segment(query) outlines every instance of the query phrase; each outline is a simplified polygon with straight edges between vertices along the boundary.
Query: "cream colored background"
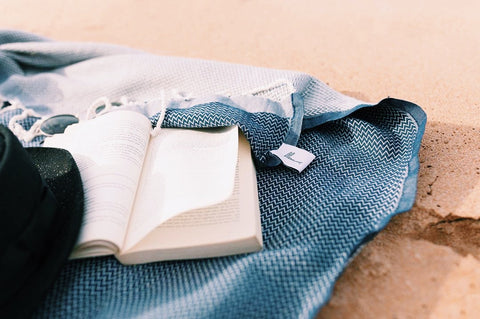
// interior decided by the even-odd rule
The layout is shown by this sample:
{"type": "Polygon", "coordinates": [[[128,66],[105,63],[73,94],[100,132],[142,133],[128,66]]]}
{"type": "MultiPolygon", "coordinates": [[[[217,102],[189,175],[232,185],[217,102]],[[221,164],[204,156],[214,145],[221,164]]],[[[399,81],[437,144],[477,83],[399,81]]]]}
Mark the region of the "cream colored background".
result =
{"type": "Polygon", "coordinates": [[[376,102],[388,96],[409,100],[422,106],[427,113],[429,120],[420,154],[421,164],[417,201],[413,211],[396,217],[357,257],[339,280],[330,303],[320,312],[319,318],[476,318],[480,312],[480,221],[480,96],[480,1],[352,1],[274,0],[268,1],[192,1],[114,0],[78,1],[46,0],[42,1],[0,0],[1,18],[0,27],[20,29],[44,35],[57,40],[109,42],[142,49],[157,54],[204,58],[266,67],[298,70],[314,75],[339,91],[367,101],[376,102]]]}

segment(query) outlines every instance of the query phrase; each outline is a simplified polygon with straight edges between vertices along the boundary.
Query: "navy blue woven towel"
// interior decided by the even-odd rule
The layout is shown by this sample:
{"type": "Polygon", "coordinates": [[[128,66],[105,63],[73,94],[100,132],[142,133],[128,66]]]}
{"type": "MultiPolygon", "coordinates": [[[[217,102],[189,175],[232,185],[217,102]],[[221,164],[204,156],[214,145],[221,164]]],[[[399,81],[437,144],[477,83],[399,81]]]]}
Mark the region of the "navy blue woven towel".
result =
{"type": "Polygon", "coordinates": [[[35,316],[42,318],[312,318],[328,300],[335,281],[356,251],[396,214],[410,209],[414,203],[418,170],[418,153],[427,115],[416,105],[405,101],[388,98],[376,104],[367,103],[338,93],[320,81],[303,73],[184,58],[158,56],[127,48],[106,44],[57,42],[19,31],[0,31],[0,107],[0,123],[16,127],[16,132],[25,145],[39,145],[44,137],[35,128],[35,122],[56,114],[74,114],[83,120],[89,106],[98,99],[135,105],[156,124],[162,107],[166,105],[166,115],[161,125],[167,127],[208,127],[236,124],[245,132],[256,161],[261,215],[265,249],[258,253],[209,259],[155,263],[123,267],[112,256],[72,261],[66,265],[35,316]],[[291,144],[312,152],[317,158],[301,173],[281,166],[271,152],[283,143],[291,144]]]}

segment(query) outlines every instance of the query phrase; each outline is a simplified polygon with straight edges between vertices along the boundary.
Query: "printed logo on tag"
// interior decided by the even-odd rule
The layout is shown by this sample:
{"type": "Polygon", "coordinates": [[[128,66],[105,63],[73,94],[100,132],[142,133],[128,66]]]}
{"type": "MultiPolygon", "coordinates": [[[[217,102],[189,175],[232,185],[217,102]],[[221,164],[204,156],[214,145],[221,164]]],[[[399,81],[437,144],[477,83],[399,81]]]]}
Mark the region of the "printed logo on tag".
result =
{"type": "Polygon", "coordinates": [[[315,157],[313,154],[303,149],[287,144],[282,144],[279,149],[270,151],[271,153],[275,155],[281,160],[283,164],[296,170],[299,172],[301,172],[312,162],[315,157]]]}

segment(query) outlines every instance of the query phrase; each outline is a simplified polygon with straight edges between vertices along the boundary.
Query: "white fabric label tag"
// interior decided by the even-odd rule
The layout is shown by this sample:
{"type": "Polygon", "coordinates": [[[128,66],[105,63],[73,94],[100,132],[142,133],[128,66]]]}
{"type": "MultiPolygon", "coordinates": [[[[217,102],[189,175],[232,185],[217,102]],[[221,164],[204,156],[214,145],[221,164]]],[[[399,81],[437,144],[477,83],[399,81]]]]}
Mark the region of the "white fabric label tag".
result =
{"type": "Polygon", "coordinates": [[[270,152],[278,157],[283,163],[283,164],[296,170],[299,172],[301,172],[312,162],[315,157],[313,154],[303,149],[287,144],[282,144],[279,149],[270,151],[270,152]]]}

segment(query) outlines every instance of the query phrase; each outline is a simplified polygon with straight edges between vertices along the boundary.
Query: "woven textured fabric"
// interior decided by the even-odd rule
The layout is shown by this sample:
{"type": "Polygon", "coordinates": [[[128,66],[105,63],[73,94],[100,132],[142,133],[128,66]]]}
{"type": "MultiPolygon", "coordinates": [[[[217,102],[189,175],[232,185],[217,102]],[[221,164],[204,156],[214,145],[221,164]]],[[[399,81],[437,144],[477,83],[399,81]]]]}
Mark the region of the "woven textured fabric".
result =
{"type": "MultiPolygon", "coordinates": [[[[270,113],[249,113],[224,105],[217,103],[210,103],[206,105],[199,105],[188,109],[167,111],[165,118],[162,124],[163,127],[178,127],[182,128],[211,127],[238,125],[249,141],[254,156],[261,162],[267,162],[267,157],[271,156],[268,151],[276,149],[280,146],[288,133],[289,126],[287,120],[270,113]]],[[[156,125],[157,116],[153,116],[151,121],[156,125]]]]}
{"type": "MultiPolygon", "coordinates": [[[[104,95],[113,99],[122,94],[141,102],[155,126],[159,117],[156,99],[160,91],[167,93],[168,108],[162,127],[207,127],[237,124],[250,142],[256,161],[264,250],[258,253],[217,258],[123,266],[111,256],[72,261],[66,265],[35,316],[41,318],[310,318],[328,301],[335,281],[359,248],[385,225],[393,215],[408,210],[414,203],[418,170],[418,153],[426,119],[422,110],[412,103],[387,98],[374,106],[340,94],[321,82],[307,75],[290,71],[272,70],[207,61],[155,56],[129,49],[99,44],[84,45],[55,42],[17,32],[5,31],[0,46],[0,98],[7,101],[15,99],[43,116],[64,113],[82,113],[93,100],[104,95]],[[286,141],[313,153],[317,157],[301,174],[280,165],[269,152],[286,141]],[[37,61],[28,52],[38,52],[41,58],[37,61]],[[175,99],[179,92],[189,98],[175,99]]],[[[6,124],[17,111],[0,112],[0,121],[6,124]]],[[[27,118],[21,123],[27,130],[36,118],[27,118]]],[[[39,144],[41,137],[24,144],[39,144]]]]}

